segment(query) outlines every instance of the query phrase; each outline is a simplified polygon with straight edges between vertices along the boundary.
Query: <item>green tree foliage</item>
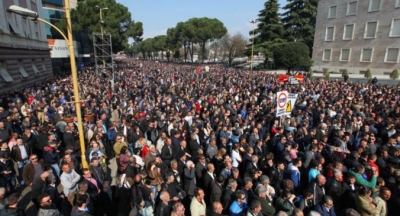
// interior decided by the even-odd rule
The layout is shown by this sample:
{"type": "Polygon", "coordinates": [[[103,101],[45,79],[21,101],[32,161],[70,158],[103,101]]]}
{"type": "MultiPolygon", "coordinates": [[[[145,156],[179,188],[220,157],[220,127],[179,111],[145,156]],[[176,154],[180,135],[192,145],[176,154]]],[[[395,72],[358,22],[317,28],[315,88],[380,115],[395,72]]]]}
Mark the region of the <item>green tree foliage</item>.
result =
{"type": "Polygon", "coordinates": [[[325,79],[330,80],[330,76],[329,69],[325,68],[323,70],[323,74],[325,78],[325,79]]]}
{"type": "Polygon", "coordinates": [[[365,72],[364,77],[368,79],[372,79],[372,73],[370,69],[367,69],[366,74],[365,72]]]}
{"type": "Polygon", "coordinates": [[[167,37],[166,35],[160,35],[155,37],[154,36],[153,44],[154,42],[153,47],[156,52],[161,52],[161,59],[164,59],[164,51],[167,51],[167,45],[166,41],[167,37]]]}
{"type": "Polygon", "coordinates": [[[346,77],[344,76],[348,75],[348,71],[349,70],[345,69],[343,70],[342,71],[342,75],[341,73],[342,77],[346,77]]]}
{"type": "MultiPolygon", "coordinates": [[[[143,27],[141,22],[135,22],[131,19],[131,15],[127,7],[113,0],[87,0],[83,1],[79,1],[77,7],[71,10],[72,28],[73,32],[85,32],[90,35],[94,32],[100,32],[101,30],[100,13],[96,6],[103,8],[108,8],[108,10],[102,10],[104,23],[103,27],[104,31],[110,33],[112,37],[113,49],[114,52],[118,52],[128,47],[128,38],[131,37],[137,42],[141,41],[141,37],[143,34],[143,27]]],[[[56,25],[66,32],[66,23],[65,19],[61,19],[56,25]]]]}
{"type": "Polygon", "coordinates": [[[390,74],[390,78],[394,80],[399,78],[399,74],[397,69],[393,70],[390,74]]]}
{"type": "Polygon", "coordinates": [[[305,43],[309,47],[310,51],[313,45],[315,28],[317,8],[317,0],[288,0],[287,5],[283,9],[287,11],[282,14],[282,21],[284,24],[284,33],[286,41],[297,41],[305,43]]]}
{"type": "MultiPolygon", "coordinates": [[[[283,38],[283,25],[280,18],[279,13],[279,4],[277,0],[267,0],[264,5],[264,9],[260,10],[258,17],[258,21],[257,28],[255,28],[254,32],[255,33],[254,44],[257,45],[261,44],[267,41],[272,41],[279,40],[283,38]]],[[[250,35],[254,34],[251,31],[250,35]]]]}
{"type": "Polygon", "coordinates": [[[220,42],[222,47],[225,51],[225,54],[228,59],[228,61],[230,66],[232,62],[235,57],[238,57],[243,55],[245,50],[246,45],[246,41],[247,41],[242,34],[238,33],[231,36],[228,32],[227,34],[223,36],[219,42],[220,42]]]}
{"type": "Polygon", "coordinates": [[[285,43],[281,43],[280,45],[276,46],[273,52],[273,57],[276,67],[281,68],[287,68],[287,69],[290,74],[291,69],[296,68],[294,67],[303,68],[307,70],[311,67],[312,63],[312,61],[310,57],[310,51],[307,45],[301,42],[287,42],[285,43]]]}
{"type": "Polygon", "coordinates": [[[308,74],[309,72],[309,77],[313,77],[313,71],[310,67],[308,74]]]}
{"type": "Polygon", "coordinates": [[[200,44],[202,56],[202,61],[207,58],[206,53],[206,42],[210,40],[218,39],[225,35],[227,32],[227,30],[223,23],[217,19],[212,19],[205,17],[201,18],[195,18],[189,19],[187,22],[187,27],[189,32],[194,35],[194,41],[192,41],[200,44]]]}

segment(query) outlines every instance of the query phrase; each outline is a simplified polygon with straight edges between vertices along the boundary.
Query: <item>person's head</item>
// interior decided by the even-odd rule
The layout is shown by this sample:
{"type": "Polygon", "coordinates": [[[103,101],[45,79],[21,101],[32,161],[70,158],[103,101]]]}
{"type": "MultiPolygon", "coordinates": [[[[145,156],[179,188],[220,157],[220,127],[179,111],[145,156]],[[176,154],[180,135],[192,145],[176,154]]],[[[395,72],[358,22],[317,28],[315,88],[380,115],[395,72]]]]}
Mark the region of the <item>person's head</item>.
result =
{"type": "Polygon", "coordinates": [[[99,159],[97,158],[92,158],[91,161],[91,165],[95,167],[98,167],[99,165],[99,159]]]}
{"type": "Polygon", "coordinates": [[[87,205],[89,201],[89,199],[88,195],[84,194],[83,194],[79,196],[78,196],[76,200],[76,205],[81,208],[85,208],[87,205]]]}
{"type": "Polygon", "coordinates": [[[379,195],[383,200],[388,201],[390,199],[391,195],[391,190],[390,192],[389,188],[383,187],[381,188],[380,189],[379,195]]]}
{"type": "Polygon", "coordinates": [[[284,171],[285,170],[285,166],[283,161],[277,161],[276,163],[276,167],[278,171],[284,171]]]}
{"type": "Polygon", "coordinates": [[[185,214],[185,209],[184,205],[180,202],[176,202],[173,207],[173,209],[172,209],[174,213],[178,216],[184,216],[185,214]]]}
{"type": "Polygon", "coordinates": [[[258,185],[256,190],[257,191],[255,191],[258,196],[264,198],[266,197],[267,191],[266,187],[262,185],[259,186],[258,185]]]}
{"type": "Polygon", "coordinates": [[[160,200],[161,200],[166,203],[170,201],[170,196],[168,192],[166,191],[162,191],[160,195],[160,200]]]}
{"type": "Polygon", "coordinates": [[[240,205],[246,202],[246,197],[243,191],[239,190],[238,189],[235,193],[236,198],[238,202],[239,205],[240,203],[240,205]]]}
{"type": "Polygon", "coordinates": [[[204,199],[205,194],[203,190],[204,189],[199,188],[195,188],[194,193],[194,197],[195,195],[196,199],[200,200],[204,199]]]}
{"type": "Polygon", "coordinates": [[[355,170],[357,173],[362,174],[365,172],[365,167],[363,165],[359,164],[357,166],[356,164],[355,170]]]}
{"type": "Polygon", "coordinates": [[[175,170],[177,170],[178,166],[178,164],[176,160],[174,159],[172,160],[171,160],[170,164],[172,169],[175,170]]]}
{"type": "Polygon", "coordinates": [[[244,187],[248,190],[252,188],[253,184],[252,179],[249,177],[245,177],[243,180],[244,183],[244,187]]]}
{"type": "Polygon", "coordinates": [[[363,186],[362,186],[358,188],[358,195],[363,196],[370,197],[371,193],[371,189],[367,187],[363,186]]]}
{"type": "Polygon", "coordinates": [[[316,176],[316,180],[317,184],[321,186],[325,185],[326,181],[326,180],[325,176],[324,176],[320,174],[316,176]]]}
{"type": "Polygon", "coordinates": [[[46,179],[50,174],[48,171],[44,171],[40,176],[40,177],[44,182],[46,179]]]}
{"type": "Polygon", "coordinates": [[[71,168],[69,164],[67,163],[63,163],[61,167],[62,171],[66,173],[70,173],[71,172],[71,168]]]}
{"type": "Polygon", "coordinates": [[[302,162],[300,158],[297,158],[293,159],[293,165],[297,167],[301,167],[302,166],[302,162]]]}
{"type": "Polygon", "coordinates": [[[127,154],[128,152],[128,147],[127,146],[123,146],[120,150],[120,154],[127,154]]]}
{"type": "Polygon", "coordinates": [[[174,179],[174,174],[171,172],[167,172],[165,175],[165,182],[168,184],[170,184],[174,182],[175,178],[174,179]]]}
{"type": "Polygon", "coordinates": [[[46,207],[51,205],[52,203],[52,201],[49,194],[45,192],[41,194],[40,194],[37,199],[37,200],[39,203],[41,207],[46,207]]]}
{"type": "Polygon", "coordinates": [[[268,176],[266,175],[262,175],[260,178],[260,182],[263,186],[267,186],[270,182],[270,180],[268,176]]]}
{"type": "Polygon", "coordinates": [[[343,174],[341,170],[337,169],[333,169],[333,174],[336,180],[337,180],[341,182],[343,179],[343,174]]]}
{"type": "Polygon", "coordinates": [[[321,200],[322,204],[326,207],[325,208],[329,209],[333,207],[333,201],[331,197],[327,195],[324,195],[322,198],[322,202],[321,200]]]}
{"type": "Polygon", "coordinates": [[[8,205],[12,207],[18,206],[17,205],[19,201],[20,195],[18,193],[14,193],[10,195],[9,194],[8,201],[8,205]]]}
{"type": "Polygon", "coordinates": [[[6,193],[6,189],[2,187],[0,187],[0,200],[3,200],[5,197],[6,193]]]}
{"type": "Polygon", "coordinates": [[[92,176],[91,177],[91,173],[90,169],[86,168],[83,168],[82,171],[82,176],[85,178],[91,178],[92,176]]]}
{"type": "Polygon", "coordinates": [[[254,200],[250,203],[249,208],[252,212],[256,214],[260,213],[262,208],[261,207],[261,202],[257,200],[254,200]]]}
{"type": "Polygon", "coordinates": [[[354,183],[355,185],[356,180],[355,176],[352,174],[348,174],[346,179],[348,183],[353,185],[354,183]]]}
{"type": "Polygon", "coordinates": [[[102,187],[102,191],[104,192],[108,192],[110,190],[111,186],[109,181],[104,181],[102,187]]]}
{"type": "Polygon", "coordinates": [[[36,154],[31,154],[29,158],[31,163],[33,164],[37,164],[38,162],[38,158],[36,154]]]}
{"type": "Polygon", "coordinates": [[[222,204],[219,202],[213,202],[212,207],[213,212],[218,213],[216,214],[221,214],[223,210],[222,204]]]}
{"type": "Polygon", "coordinates": [[[214,172],[215,169],[213,164],[212,163],[208,163],[207,166],[207,171],[211,173],[215,173],[214,172]]]}
{"type": "Polygon", "coordinates": [[[227,186],[230,190],[235,191],[236,191],[237,185],[237,181],[236,180],[231,178],[231,179],[228,180],[228,185],[227,186]]]}

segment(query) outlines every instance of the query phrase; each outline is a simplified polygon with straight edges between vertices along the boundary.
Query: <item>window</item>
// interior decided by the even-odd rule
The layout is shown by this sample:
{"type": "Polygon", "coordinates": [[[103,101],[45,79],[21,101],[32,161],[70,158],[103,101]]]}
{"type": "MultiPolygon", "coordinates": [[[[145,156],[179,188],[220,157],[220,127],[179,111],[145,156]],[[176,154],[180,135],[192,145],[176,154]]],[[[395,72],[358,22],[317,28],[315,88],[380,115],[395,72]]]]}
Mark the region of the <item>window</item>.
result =
{"type": "Polygon", "coordinates": [[[328,15],[328,19],[331,19],[336,18],[337,12],[337,6],[330,6],[329,9],[328,15]]]}
{"type": "Polygon", "coordinates": [[[369,48],[364,48],[366,49],[362,49],[361,53],[361,57],[360,61],[363,62],[371,62],[372,60],[373,49],[369,48]]]}
{"type": "Polygon", "coordinates": [[[355,24],[348,24],[344,26],[344,31],[343,40],[352,40],[353,38],[355,26],[355,24]]]}
{"type": "Polygon", "coordinates": [[[42,59],[42,66],[43,72],[46,72],[46,63],[45,59],[42,59]]]}
{"type": "Polygon", "coordinates": [[[325,51],[324,49],[323,56],[323,61],[331,61],[331,49],[326,49],[325,51]]]}
{"type": "Polygon", "coordinates": [[[349,2],[347,8],[347,14],[346,14],[347,16],[356,15],[357,13],[358,2],[356,1],[352,1],[354,2],[349,2]]]}
{"type": "Polygon", "coordinates": [[[10,33],[22,35],[22,32],[21,32],[19,27],[17,26],[15,16],[14,14],[10,12],[6,12],[7,16],[7,20],[9,28],[10,33]]]}
{"type": "Polygon", "coordinates": [[[7,66],[5,61],[1,62],[0,60],[0,72],[2,79],[3,77],[4,82],[8,83],[13,81],[13,78],[8,74],[7,70],[7,66]]]}
{"type": "Polygon", "coordinates": [[[395,8],[396,6],[396,8],[400,7],[400,0],[396,0],[395,8]]]}
{"type": "Polygon", "coordinates": [[[36,39],[40,39],[40,32],[39,27],[40,29],[39,23],[36,21],[34,21],[34,32],[36,39]]]}
{"type": "Polygon", "coordinates": [[[38,69],[35,64],[35,60],[32,60],[32,68],[35,74],[39,74],[40,73],[38,69]]]}
{"type": "Polygon", "coordinates": [[[24,68],[24,64],[22,60],[19,60],[18,63],[19,67],[19,71],[23,78],[25,78],[29,76],[25,70],[24,68]]]}
{"type": "Polygon", "coordinates": [[[28,21],[29,21],[26,17],[22,17],[21,22],[22,20],[22,28],[26,37],[31,38],[31,35],[28,21]]]}
{"type": "Polygon", "coordinates": [[[376,34],[378,25],[378,21],[373,21],[371,22],[367,22],[366,25],[365,34],[364,38],[376,38],[376,34]]]}
{"type": "Polygon", "coordinates": [[[398,63],[399,49],[400,48],[387,48],[385,58],[385,62],[388,63],[398,63]]]}
{"type": "Polygon", "coordinates": [[[369,8],[368,12],[373,12],[382,10],[381,9],[381,0],[370,0],[369,4],[369,8]]]}
{"type": "Polygon", "coordinates": [[[393,19],[391,25],[390,33],[390,37],[400,37],[400,18],[395,18],[397,19],[393,19]]]}
{"type": "Polygon", "coordinates": [[[350,57],[351,49],[341,49],[340,57],[340,61],[349,61],[350,59],[350,57]]]}
{"type": "Polygon", "coordinates": [[[332,27],[328,27],[326,28],[326,32],[325,41],[332,41],[334,40],[334,36],[335,28],[333,25],[332,27]]]}

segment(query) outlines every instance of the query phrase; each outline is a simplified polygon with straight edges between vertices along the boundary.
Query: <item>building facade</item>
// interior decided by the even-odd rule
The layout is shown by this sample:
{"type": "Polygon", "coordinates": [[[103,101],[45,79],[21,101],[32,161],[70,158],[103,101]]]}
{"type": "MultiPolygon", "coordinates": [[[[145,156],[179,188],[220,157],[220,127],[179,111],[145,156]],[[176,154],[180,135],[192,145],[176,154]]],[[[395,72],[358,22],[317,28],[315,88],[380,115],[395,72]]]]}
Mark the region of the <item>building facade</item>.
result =
{"type": "MultiPolygon", "coordinates": [[[[51,26],[46,25],[45,27],[46,35],[51,52],[51,58],[54,71],[66,70],[70,70],[70,61],[69,57],[68,46],[66,42],[62,36],[55,30],[51,26]]],[[[42,0],[43,4],[42,12],[43,14],[43,19],[53,24],[55,24],[61,20],[65,15],[64,0],[42,0]]],[[[73,32],[74,43],[76,60],[79,66],[85,61],[90,61],[90,55],[91,43],[86,33],[73,32]]],[[[70,6],[71,8],[75,8],[77,5],[77,0],[69,0],[70,6]]]]}
{"type": "Polygon", "coordinates": [[[394,69],[400,70],[399,60],[400,56],[400,0],[319,0],[318,9],[313,52],[313,59],[314,63],[313,70],[320,71],[327,69],[331,72],[340,72],[347,68],[349,73],[356,74],[364,74],[369,68],[373,74],[389,75],[394,69]]]}
{"type": "Polygon", "coordinates": [[[0,3],[0,75],[0,94],[12,90],[19,90],[27,86],[32,85],[53,77],[52,67],[51,62],[49,49],[45,33],[44,24],[21,16],[8,11],[9,6],[16,5],[35,11],[41,16],[42,1],[38,0],[2,0],[0,3]]]}

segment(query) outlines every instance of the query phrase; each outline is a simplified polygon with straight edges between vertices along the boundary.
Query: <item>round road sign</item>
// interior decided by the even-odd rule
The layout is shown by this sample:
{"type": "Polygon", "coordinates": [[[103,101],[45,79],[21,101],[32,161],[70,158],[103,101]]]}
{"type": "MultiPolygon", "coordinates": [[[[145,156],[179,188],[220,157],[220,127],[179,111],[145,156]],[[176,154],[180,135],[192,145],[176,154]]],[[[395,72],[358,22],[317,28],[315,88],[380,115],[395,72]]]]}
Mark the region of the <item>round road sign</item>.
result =
{"type": "Polygon", "coordinates": [[[285,92],[281,92],[278,96],[277,101],[278,99],[277,103],[278,101],[278,107],[280,108],[284,108],[287,102],[288,98],[287,94],[285,92]]]}

